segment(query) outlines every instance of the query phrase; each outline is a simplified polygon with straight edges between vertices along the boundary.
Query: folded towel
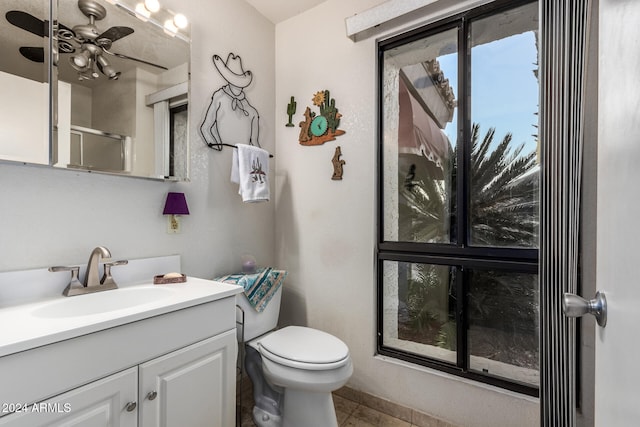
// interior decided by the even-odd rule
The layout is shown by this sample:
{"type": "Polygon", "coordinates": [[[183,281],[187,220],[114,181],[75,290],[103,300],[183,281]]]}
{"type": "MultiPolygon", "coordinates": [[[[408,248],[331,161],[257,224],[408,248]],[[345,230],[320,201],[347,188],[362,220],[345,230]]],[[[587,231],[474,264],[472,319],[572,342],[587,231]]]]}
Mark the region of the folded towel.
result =
{"type": "Polygon", "coordinates": [[[234,150],[232,162],[231,181],[239,184],[239,192],[244,202],[255,202],[268,201],[270,197],[270,193],[268,176],[269,168],[269,155],[268,151],[255,146],[243,144],[237,144],[237,150],[234,150]]]}
{"type": "Polygon", "coordinates": [[[258,268],[255,274],[247,274],[241,273],[228,275],[212,279],[214,280],[238,285],[243,287],[245,295],[257,312],[262,312],[284,281],[287,275],[287,271],[273,269],[269,267],[267,268],[258,268]]]}

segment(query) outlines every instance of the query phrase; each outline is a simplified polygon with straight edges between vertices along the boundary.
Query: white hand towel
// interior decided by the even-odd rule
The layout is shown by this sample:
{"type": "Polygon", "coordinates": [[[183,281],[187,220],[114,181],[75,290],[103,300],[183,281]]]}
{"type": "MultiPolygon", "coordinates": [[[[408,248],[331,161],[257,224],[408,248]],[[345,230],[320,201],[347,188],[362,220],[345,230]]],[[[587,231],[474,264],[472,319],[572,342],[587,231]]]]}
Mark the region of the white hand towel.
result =
{"type": "Polygon", "coordinates": [[[270,197],[269,182],[268,178],[269,168],[269,155],[268,151],[255,146],[243,144],[237,144],[237,150],[234,150],[232,162],[231,177],[231,181],[239,184],[239,192],[244,202],[255,202],[268,201],[270,197]]]}

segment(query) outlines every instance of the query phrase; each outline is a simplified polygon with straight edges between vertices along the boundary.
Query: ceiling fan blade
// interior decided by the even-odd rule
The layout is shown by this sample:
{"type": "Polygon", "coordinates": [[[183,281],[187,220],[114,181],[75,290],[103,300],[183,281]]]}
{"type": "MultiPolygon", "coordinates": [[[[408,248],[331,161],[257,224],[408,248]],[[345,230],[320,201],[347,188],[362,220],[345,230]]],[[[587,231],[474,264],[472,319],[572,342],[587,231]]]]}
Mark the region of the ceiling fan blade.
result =
{"type": "Polygon", "coordinates": [[[48,36],[48,21],[44,21],[37,18],[30,14],[23,11],[12,10],[7,12],[5,16],[8,22],[31,33],[41,37],[48,36]]]}
{"type": "Polygon", "coordinates": [[[42,63],[44,62],[44,49],[41,47],[20,47],[19,50],[22,55],[26,58],[32,61],[42,63]]]}
{"type": "MultiPolygon", "coordinates": [[[[12,11],[8,11],[5,16],[8,22],[31,33],[41,37],[48,37],[49,33],[49,20],[41,20],[28,13],[21,11],[14,10],[12,11]]],[[[60,23],[58,23],[58,33],[61,39],[69,40],[75,37],[75,35],[71,29],[60,23]]]]}
{"type": "Polygon", "coordinates": [[[113,42],[131,34],[135,31],[129,27],[119,26],[115,26],[108,29],[98,36],[97,35],[96,40],[107,39],[113,42]]]}
{"type": "Polygon", "coordinates": [[[139,59],[125,55],[113,52],[110,51],[104,48],[103,47],[103,51],[108,54],[119,58],[131,60],[139,62],[148,65],[165,70],[169,70],[166,67],[159,65],[140,59],[139,59]]]}

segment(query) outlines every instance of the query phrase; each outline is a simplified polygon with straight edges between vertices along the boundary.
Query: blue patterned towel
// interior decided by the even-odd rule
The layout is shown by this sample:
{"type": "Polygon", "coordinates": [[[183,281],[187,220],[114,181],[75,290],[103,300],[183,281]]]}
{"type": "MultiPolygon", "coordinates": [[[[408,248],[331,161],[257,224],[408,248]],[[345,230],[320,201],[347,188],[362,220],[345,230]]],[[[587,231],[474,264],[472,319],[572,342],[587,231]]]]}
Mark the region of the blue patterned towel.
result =
{"type": "Polygon", "coordinates": [[[250,274],[238,273],[215,278],[214,280],[238,285],[244,287],[244,293],[251,305],[255,308],[257,312],[262,312],[278,289],[279,289],[287,275],[287,271],[281,270],[276,270],[269,267],[265,268],[258,268],[255,274],[250,274]]]}

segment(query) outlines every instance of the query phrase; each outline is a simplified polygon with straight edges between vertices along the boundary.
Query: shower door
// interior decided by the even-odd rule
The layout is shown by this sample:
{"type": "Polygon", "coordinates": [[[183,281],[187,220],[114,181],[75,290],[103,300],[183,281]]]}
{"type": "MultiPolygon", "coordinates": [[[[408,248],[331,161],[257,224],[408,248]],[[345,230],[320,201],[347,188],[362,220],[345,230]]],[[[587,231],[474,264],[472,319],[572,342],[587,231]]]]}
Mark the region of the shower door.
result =
{"type": "Polygon", "coordinates": [[[640,418],[640,370],[636,369],[640,348],[640,270],[640,249],[637,245],[640,241],[640,71],[640,3],[636,0],[600,0],[599,37],[598,137],[597,234],[597,288],[606,292],[608,307],[608,320],[605,328],[596,327],[595,408],[595,425],[599,427],[617,427],[638,425],[640,418]]]}

